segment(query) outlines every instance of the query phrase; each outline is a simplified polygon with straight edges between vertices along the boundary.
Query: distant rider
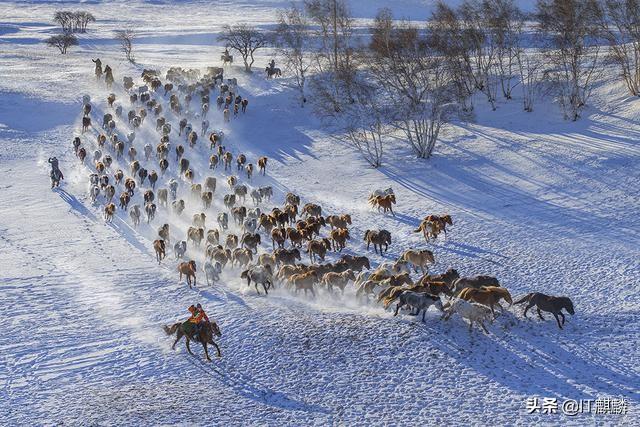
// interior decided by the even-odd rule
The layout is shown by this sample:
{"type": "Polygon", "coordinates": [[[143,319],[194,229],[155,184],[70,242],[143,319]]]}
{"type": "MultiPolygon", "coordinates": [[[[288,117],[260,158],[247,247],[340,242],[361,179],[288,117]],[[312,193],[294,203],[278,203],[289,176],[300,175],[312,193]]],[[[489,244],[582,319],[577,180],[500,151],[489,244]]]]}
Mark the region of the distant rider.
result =
{"type": "Polygon", "coordinates": [[[58,187],[61,179],[65,179],[63,175],[59,168],[58,158],[54,157],[49,157],[48,162],[51,166],[50,176],[51,182],[51,188],[58,187]]]}

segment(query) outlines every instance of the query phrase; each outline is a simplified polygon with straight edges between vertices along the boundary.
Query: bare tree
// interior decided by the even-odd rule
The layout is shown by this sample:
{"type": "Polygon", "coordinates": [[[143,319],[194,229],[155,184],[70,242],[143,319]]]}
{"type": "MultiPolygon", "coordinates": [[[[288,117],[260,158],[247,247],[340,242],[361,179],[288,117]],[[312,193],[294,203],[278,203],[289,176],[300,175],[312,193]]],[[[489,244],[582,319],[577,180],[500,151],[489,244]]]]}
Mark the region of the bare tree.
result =
{"type": "Polygon", "coordinates": [[[284,60],[284,68],[294,76],[295,86],[299,94],[299,100],[302,108],[306,102],[305,89],[307,78],[307,74],[312,64],[311,48],[311,44],[309,32],[309,22],[303,11],[299,9],[295,4],[290,9],[278,12],[278,20],[279,24],[276,31],[275,42],[279,54],[284,60]]]}
{"type": "Polygon", "coordinates": [[[502,94],[506,99],[512,99],[512,91],[519,83],[518,74],[519,66],[517,57],[521,49],[525,20],[525,16],[518,8],[513,0],[483,0],[482,6],[486,19],[487,26],[492,35],[496,48],[495,62],[494,64],[500,83],[502,94]]]}
{"type": "Polygon", "coordinates": [[[63,32],[70,32],[73,30],[73,26],[75,18],[74,13],[69,11],[56,11],[54,15],[54,21],[59,24],[62,28],[63,32]]]}
{"type": "Polygon", "coordinates": [[[344,105],[353,102],[351,87],[355,78],[357,66],[355,62],[352,34],[353,21],[345,0],[305,0],[305,8],[308,15],[316,26],[313,36],[319,41],[319,47],[314,52],[313,64],[316,76],[309,82],[314,94],[314,104],[318,113],[327,116],[335,115],[341,112],[344,105]]]}
{"type": "Polygon", "coordinates": [[[387,106],[383,103],[386,98],[382,93],[381,87],[362,74],[361,78],[356,78],[352,90],[354,101],[344,107],[343,122],[350,145],[354,147],[373,168],[381,167],[384,150],[384,141],[392,129],[388,123],[390,117],[387,106]]]}
{"type": "Polygon", "coordinates": [[[78,45],[78,40],[76,36],[70,33],[66,32],[65,33],[53,36],[52,36],[45,41],[47,45],[51,47],[55,47],[59,49],[61,54],[66,54],[69,47],[78,45]]]}
{"type": "Polygon", "coordinates": [[[91,22],[95,22],[95,17],[91,13],[84,11],[78,11],[74,12],[68,11],[57,11],[54,15],[54,21],[60,25],[61,25],[63,32],[86,32],[87,25],[91,22]]]}
{"type": "Polygon", "coordinates": [[[622,77],[630,93],[635,96],[640,96],[640,0],[603,0],[603,7],[604,11],[602,23],[603,33],[610,46],[610,58],[619,66],[622,77]]]}
{"type": "Polygon", "coordinates": [[[523,109],[527,112],[532,112],[535,99],[540,92],[542,82],[542,78],[544,74],[544,60],[538,52],[534,50],[525,51],[521,48],[516,51],[516,60],[518,68],[523,97],[523,109]]]}
{"type": "Polygon", "coordinates": [[[131,28],[126,28],[124,29],[115,31],[115,38],[119,41],[121,45],[121,49],[124,53],[128,61],[135,64],[135,58],[133,54],[133,41],[136,35],[135,31],[131,28]]]}
{"type": "Polygon", "coordinates": [[[452,81],[458,103],[464,112],[470,112],[474,109],[472,96],[476,89],[477,82],[473,74],[471,49],[464,34],[465,30],[459,17],[454,9],[442,1],[438,1],[428,24],[429,28],[429,44],[444,60],[449,71],[449,75],[452,81]]]}
{"type": "Polygon", "coordinates": [[[491,25],[492,12],[489,8],[485,8],[479,0],[464,0],[457,13],[462,23],[462,29],[463,43],[467,46],[470,60],[468,67],[471,71],[471,76],[474,82],[475,88],[485,95],[493,110],[496,110],[497,91],[498,83],[492,74],[498,49],[497,42],[497,35],[491,25]]]}
{"type": "Polygon", "coordinates": [[[541,35],[546,38],[549,43],[546,53],[547,60],[552,64],[553,68],[548,74],[556,83],[558,99],[566,119],[577,120],[586,104],[592,90],[594,81],[598,73],[600,47],[594,40],[600,33],[599,25],[602,19],[602,12],[596,0],[539,0],[537,4],[538,27],[541,35]]]}
{"type": "Polygon", "coordinates": [[[378,84],[387,91],[387,97],[394,102],[392,119],[394,126],[403,132],[409,145],[419,158],[429,158],[439,137],[441,129],[449,121],[450,113],[456,109],[457,105],[453,100],[452,81],[446,60],[430,47],[428,38],[421,34],[417,28],[407,23],[395,24],[389,12],[385,10],[377,16],[371,47],[373,56],[369,62],[373,74],[378,80],[378,84]]]}
{"type": "Polygon", "coordinates": [[[218,37],[218,40],[225,43],[231,49],[236,51],[242,56],[246,71],[249,73],[254,62],[254,55],[255,51],[265,46],[267,41],[263,33],[252,27],[246,24],[237,24],[232,26],[226,24],[223,31],[218,37]]]}
{"type": "Polygon", "coordinates": [[[82,32],[80,33],[85,33],[89,22],[96,22],[95,16],[90,13],[85,11],[79,11],[74,14],[77,24],[77,31],[82,32]]]}

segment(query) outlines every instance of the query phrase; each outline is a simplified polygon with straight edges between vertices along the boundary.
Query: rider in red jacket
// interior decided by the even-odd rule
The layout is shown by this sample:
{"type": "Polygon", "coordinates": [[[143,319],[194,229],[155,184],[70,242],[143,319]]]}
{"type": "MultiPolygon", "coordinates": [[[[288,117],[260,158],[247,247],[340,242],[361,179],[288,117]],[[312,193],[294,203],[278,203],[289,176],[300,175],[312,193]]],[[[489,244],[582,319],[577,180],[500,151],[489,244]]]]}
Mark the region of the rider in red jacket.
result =
{"type": "Polygon", "coordinates": [[[195,306],[190,306],[187,310],[191,313],[191,317],[187,320],[191,323],[195,324],[196,328],[196,336],[199,335],[200,330],[204,325],[209,323],[209,319],[207,315],[199,303],[195,306]]]}

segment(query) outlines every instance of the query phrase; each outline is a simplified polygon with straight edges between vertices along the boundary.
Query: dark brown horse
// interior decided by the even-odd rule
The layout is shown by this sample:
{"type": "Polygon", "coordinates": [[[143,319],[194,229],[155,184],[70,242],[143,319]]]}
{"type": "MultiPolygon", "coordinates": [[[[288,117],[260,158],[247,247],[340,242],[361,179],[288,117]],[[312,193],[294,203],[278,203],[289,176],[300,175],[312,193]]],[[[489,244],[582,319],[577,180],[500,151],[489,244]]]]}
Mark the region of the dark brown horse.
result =
{"type": "Polygon", "coordinates": [[[560,329],[563,329],[562,325],[565,323],[565,317],[562,311],[563,307],[571,315],[575,314],[573,303],[568,297],[561,297],[551,296],[540,293],[530,293],[514,303],[515,304],[528,303],[524,311],[525,318],[529,309],[536,306],[537,312],[541,320],[545,320],[541,313],[542,310],[553,314],[557,322],[560,329]],[[562,324],[561,324],[558,316],[562,317],[562,324]]]}
{"type": "Polygon", "coordinates": [[[214,335],[219,337],[221,336],[221,332],[218,326],[214,321],[205,324],[200,330],[197,336],[194,335],[195,331],[195,325],[193,325],[193,331],[189,331],[189,334],[186,329],[183,322],[176,323],[170,327],[165,325],[163,328],[168,336],[177,333],[177,337],[172,346],[172,349],[175,349],[175,346],[183,336],[186,338],[186,347],[189,353],[193,355],[189,344],[191,340],[201,343],[205,351],[206,359],[211,361],[208,351],[208,344],[212,345],[216,348],[218,357],[221,357],[220,347],[212,340],[214,335]]]}

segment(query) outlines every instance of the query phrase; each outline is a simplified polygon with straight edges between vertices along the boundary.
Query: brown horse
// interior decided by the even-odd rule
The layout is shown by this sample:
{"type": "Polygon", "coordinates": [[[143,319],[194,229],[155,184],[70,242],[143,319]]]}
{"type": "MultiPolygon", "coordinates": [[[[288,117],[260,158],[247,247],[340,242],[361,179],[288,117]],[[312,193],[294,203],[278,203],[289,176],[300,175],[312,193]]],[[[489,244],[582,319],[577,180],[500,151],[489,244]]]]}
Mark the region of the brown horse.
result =
{"type": "Polygon", "coordinates": [[[372,198],[369,201],[372,207],[377,207],[379,212],[382,207],[384,213],[390,211],[394,217],[395,213],[393,212],[392,205],[396,203],[396,199],[394,194],[389,194],[384,196],[379,195],[372,198]]]}
{"type": "Polygon", "coordinates": [[[511,305],[513,302],[510,293],[505,288],[492,286],[484,287],[479,289],[473,288],[466,288],[461,291],[458,298],[468,301],[472,301],[490,308],[495,319],[494,305],[497,305],[503,313],[504,311],[503,307],[498,303],[502,298],[511,305]]]}
{"type": "Polygon", "coordinates": [[[186,276],[187,282],[190,288],[192,287],[191,282],[191,278],[193,278],[193,286],[196,286],[196,265],[195,261],[191,260],[189,261],[180,263],[177,268],[180,274],[180,280],[182,280],[183,273],[186,276]]]}
{"type": "Polygon", "coordinates": [[[154,240],[153,245],[155,251],[158,264],[160,264],[161,260],[165,258],[166,256],[165,241],[161,239],[156,239],[158,240],[154,240]]]}
{"type": "Polygon", "coordinates": [[[497,287],[501,287],[498,279],[492,276],[484,275],[479,275],[472,277],[462,277],[455,280],[452,285],[454,293],[456,294],[460,293],[463,289],[468,288],[473,288],[478,289],[482,287],[486,287],[490,286],[497,287]]]}
{"type": "Polygon", "coordinates": [[[460,276],[456,269],[450,267],[445,273],[434,275],[426,274],[421,277],[417,283],[422,284],[422,283],[426,284],[429,282],[442,282],[446,283],[450,288],[454,281],[460,277],[460,276]]]}
{"type": "Polygon", "coordinates": [[[216,348],[218,357],[221,357],[221,352],[219,347],[213,340],[214,335],[219,337],[221,336],[221,332],[218,326],[214,321],[205,324],[200,330],[197,336],[193,335],[194,330],[190,335],[185,329],[184,322],[176,323],[170,327],[165,325],[163,328],[168,336],[177,333],[177,337],[171,348],[175,350],[175,346],[183,336],[186,338],[186,347],[189,353],[193,355],[189,344],[191,340],[201,343],[205,351],[206,360],[211,361],[208,351],[208,344],[212,345],[216,348]]]}
{"type": "Polygon", "coordinates": [[[441,232],[445,232],[444,233],[446,239],[446,228],[447,224],[452,226],[452,219],[450,215],[444,215],[440,216],[436,215],[427,215],[421,222],[418,228],[412,231],[417,233],[422,232],[425,239],[428,242],[430,238],[436,239],[441,232]]]}
{"type": "Polygon", "coordinates": [[[417,293],[426,293],[434,296],[438,296],[442,293],[446,295],[452,295],[450,290],[447,284],[443,282],[424,282],[424,283],[411,286],[396,286],[390,287],[382,291],[378,296],[378,302],[382,302],[385,309],[394,301],[396,300],[403,291],[411,291],[417,293]]]}
{"type": "Polygon", "coordinates": [[[268,160],[269,159],[265,156],[258,158],[258,162],[259,172],[264,176],[266,173],[266,169],[268,160]]]}
{"type": "Polygon", "coordinates": [[[557,322],[560,329],[563,329],[562,325],[565,323],[565,317],[562,311],[563,307],[571,316],[575,314],[573,303],[568,297],[561,297],[551,296],[541,293],[530,293],[514,303],[515,304],[528,303],[524,311],[524,316],[527,317],[527,311],[536,305],[537,312],[541,320],[545,320],[541,313],[542,310],[553,314],[557,322]],[[562,317],[562,324],[561,324],[558,316],[562,317]]]}

